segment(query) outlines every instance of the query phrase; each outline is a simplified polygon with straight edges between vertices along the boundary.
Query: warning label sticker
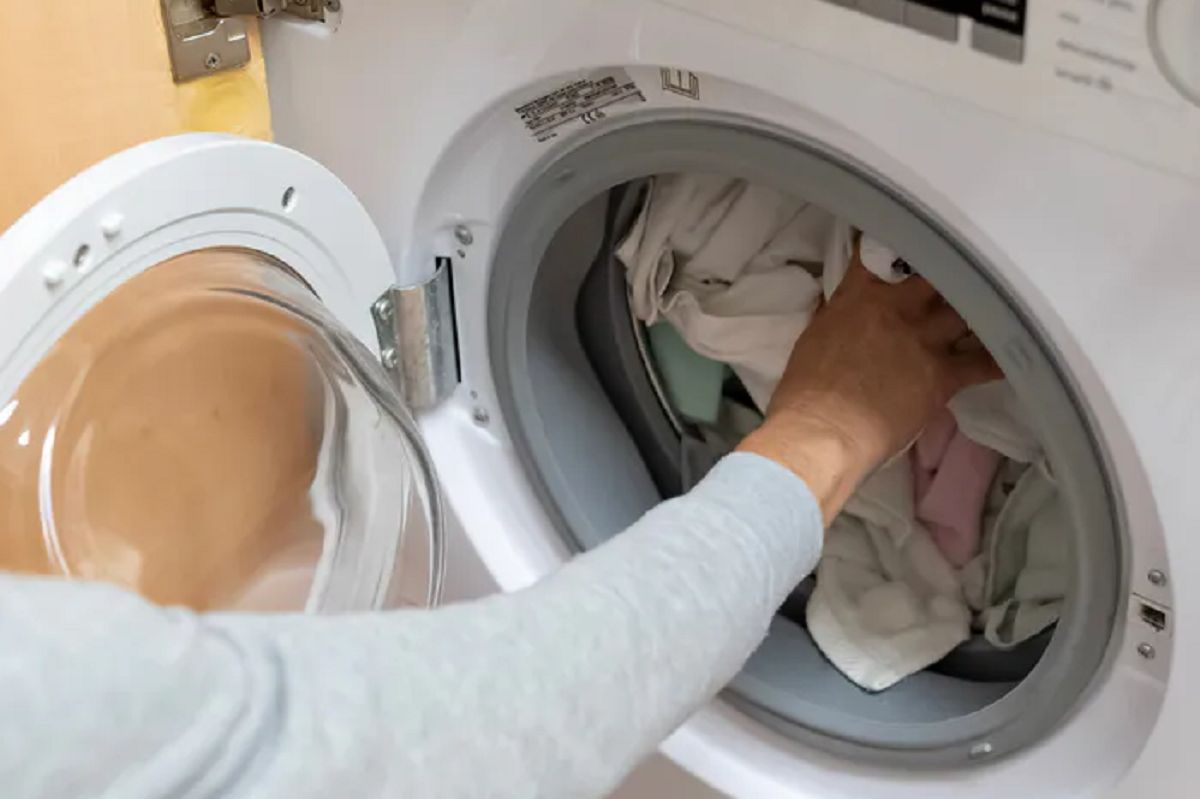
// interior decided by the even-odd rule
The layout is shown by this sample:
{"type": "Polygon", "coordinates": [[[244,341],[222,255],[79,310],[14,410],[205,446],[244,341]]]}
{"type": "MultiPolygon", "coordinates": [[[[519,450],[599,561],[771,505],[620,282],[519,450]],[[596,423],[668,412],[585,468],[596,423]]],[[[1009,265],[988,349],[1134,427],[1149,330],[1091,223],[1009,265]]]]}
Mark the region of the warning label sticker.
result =
{"type": "Polygon", "coordinates": [[[617,104],[645,102],[646,98],[626,72],[619,69],[608,69],[570,82],[514,109],[529,132],[539,143],[556,138],[561,130],[580,125],[591,125],[607,117],[604,109],[617,104]]]}

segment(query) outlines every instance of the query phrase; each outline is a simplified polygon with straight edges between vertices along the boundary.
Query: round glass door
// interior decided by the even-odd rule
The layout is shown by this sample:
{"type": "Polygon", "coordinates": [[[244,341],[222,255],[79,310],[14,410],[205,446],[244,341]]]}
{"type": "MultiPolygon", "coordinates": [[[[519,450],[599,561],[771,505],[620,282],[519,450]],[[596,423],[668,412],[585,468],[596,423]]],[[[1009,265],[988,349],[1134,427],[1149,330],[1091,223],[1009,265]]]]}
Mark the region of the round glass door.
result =
{"type": "Polygon", "coordinates": [[[433,475],[411,417],[373,355],[335,320],[297,274],[271,258],[247,250],[207,249],[171,258],[121,284],[73,324],[10,397],[0,398],[0,505],[5,531],[0,540],[0,569],[115,582],[162,604],[209,609],[340,611],[435,603],[439,591],[442,547],[440,513],[433,475]]]}

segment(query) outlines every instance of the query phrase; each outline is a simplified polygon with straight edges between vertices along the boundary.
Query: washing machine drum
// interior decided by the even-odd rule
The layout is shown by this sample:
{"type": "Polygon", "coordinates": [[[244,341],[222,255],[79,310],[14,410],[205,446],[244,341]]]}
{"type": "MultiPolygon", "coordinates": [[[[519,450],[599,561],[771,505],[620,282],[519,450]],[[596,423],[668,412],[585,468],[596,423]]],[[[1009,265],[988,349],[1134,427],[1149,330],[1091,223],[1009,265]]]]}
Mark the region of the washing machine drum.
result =
{"type": "Polygon", "coordinates": [[[1030,745],[1048,732],[1071,710],[1099,671],[1115,619],[1120,578],[1117,559],[1119,527],[1093,437],[1060,371],[1016,302],[987,277],[988,270],[908,203],[865,176],[813,152],[730,129],[700,132],[685,124],[638,141],[637,129],[602,138],[571,152],[523,195],[507,225],[494,262],[490,303],[493,373],[518,452],[568,545],[587,550],[618,534],[662,499],[680,494],[700,478],[720,452],[675,412],[660,383],[643,327],[630,313],[624,270],[612,252],[636,214],[648,174],[631,175],[630,152],[640,164],[662,163],[660,172],[715,171],[753,179],[815,202],[893,246],[931,280],[988,342],[1004,341],[1021,352],[1024,368],[1008,376],[1024,402],[1036,397],[1037,428],[1058,476],[1071,523],[1069,595],[1056,627],[1004,652],[976,636],[934,665],[879,693],[867,693],[834,669],[805,629],[804,608],[813,582],[800,584],[771,624],[769,636],[726,690],[728,698],[754,717],[788,736],[854,759],[912,767],[944,767],[982,761],[1030,745]],[[751,175],[753,163],[770,165],[751,175]]]}
{"type": "MultiPolygon", "coordinates": [[[[721,435],[690,422],[673,404],[645,326],[634,316],[629,300],[625,266],[614,254],[615,245],[628,227],[644,193],[642,183],[630,183],[613,190],[609,195],[604,237],[577,299],[578,329],[581,342],[605,392],[622,422],[630,431],[656,486],[664,498],[675,497],[693,487],[720,457],[733,449],[737,435],[721,435]]],[[[995,695],[1000,696],[1032,671],[1051,640],[1052,630],[1046,630],[1010,648],[996,648],[981,635],[975,635],[929,669],[961,681],[1001,684],[995,695]]],[[[806,628],[805,609],[816,582],[812,575],[795,589],[779,612],[783,618],[806,628]]],[[[752,405],[749,395],[742,389],[741,404],[752,405]]],[[[739,390],[735,378],[729,378],[733,392],[739,390]]]]}

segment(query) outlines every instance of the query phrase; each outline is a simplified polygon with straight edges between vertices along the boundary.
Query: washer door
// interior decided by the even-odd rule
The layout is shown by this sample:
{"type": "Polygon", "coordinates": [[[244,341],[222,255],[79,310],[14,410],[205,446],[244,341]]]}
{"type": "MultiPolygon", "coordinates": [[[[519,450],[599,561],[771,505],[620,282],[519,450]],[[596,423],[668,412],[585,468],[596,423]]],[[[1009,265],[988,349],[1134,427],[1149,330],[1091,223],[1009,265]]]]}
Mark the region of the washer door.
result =
{"type": "Polygon", "coordinates": [[[155,141],[114,156],[65,183],[0,237],[0,504],[7,532],[0,542],[0,569],[114,581],[162,603],[212,609],[341,611],[437,602],[443,569],[440,500],[434,475],[408,408],[378,359],[371,307],[395,279],[386,249],[367,213],[344,185],[317,163],[282,146],[201,133],[155,141]]]}

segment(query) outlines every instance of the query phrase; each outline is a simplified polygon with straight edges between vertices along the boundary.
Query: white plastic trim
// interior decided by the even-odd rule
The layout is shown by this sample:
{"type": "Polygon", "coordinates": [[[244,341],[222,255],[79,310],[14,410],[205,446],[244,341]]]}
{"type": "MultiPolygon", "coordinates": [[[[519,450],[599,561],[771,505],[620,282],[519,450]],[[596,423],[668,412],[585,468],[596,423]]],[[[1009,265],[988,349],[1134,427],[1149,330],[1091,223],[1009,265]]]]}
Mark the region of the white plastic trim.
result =
{"type": "Polygon", "coordinates": [[[70,325],[124,281],[176,255],[209,247],[239,247],[261,252],[280,260],[304,279],[339,321],[373,351],[378,349],[369,310],[372,301],[395,280],[380,234],[361,204],[344,184],[318,163],[292,150],[273,144],[217,134],[189,134],[161,139],[131,148],[89,168],[55,190],[0,236],[0,397],[9,395],[70,325]]]}
{"type": "MultiPolygon", "coordinates": [[[[464,388],[421,420],[425,437],[441,473],[452,512],[501,589],[514,591],[545,577],[568,558],[562,538],[536,497],[512,448],[502,415],[493,411],[486,427],[473,420],[477,406],[489,411],[498,405],[487,345],[487,301],[490,260],[518,193],[539,169],[554,169],[542,160],[595,135],[600,126],[583,128],[547,145],[537,144],[512,118],[511,108],[567,79],[562,76],[503,99],[474,117],[437,161],[421,196],[409,262],[400,266],[406,283],[426,278],[433,254],[452,253],[456,246],[450,233],[455,224],[469,225],[474,241],[456,261],[455,284],[464,388]]],[[[1129,642],[1132,626],[1120,629],[1111,665],[1072,715],[1040,743],[990,764],[940,771],[914,772],[847,761],[778,735],[719,698],[693,716],[662,747],[668,758],[718,789],[737,796],[939,799],[961,795],[967,785],[985,799],[1006,798],[1028,789],[1029,774],[1038,774],[1040,796],[1097,795],[1111,787],[1138,757],[1163,708],[1167,661],[1141,659],[1129,642]]],[[[1105,353],[1082,349],[1073,331],[1036,282],[989,239],[977,224],[906,167],[847,130],[763,91],[705,75],[701,103],[655,89],[658,69],[625,64],[624,68],[647,93],[646,103],[610,106],[605,126],[615,126],[656,109],[709,109],[733,118],[806,134],[852,154],[927,203],[990,259],[1036,313],[1098,412],[1108,445],[1124,455],[1118,462],[1125,508],[1139,531],[1130,554],[1135,574],[1143,573],[1163,547],[1161,528],[1121,420],[1109,414],[1109,385],[1097,378],[1093,363],[1105,353]]]]}

